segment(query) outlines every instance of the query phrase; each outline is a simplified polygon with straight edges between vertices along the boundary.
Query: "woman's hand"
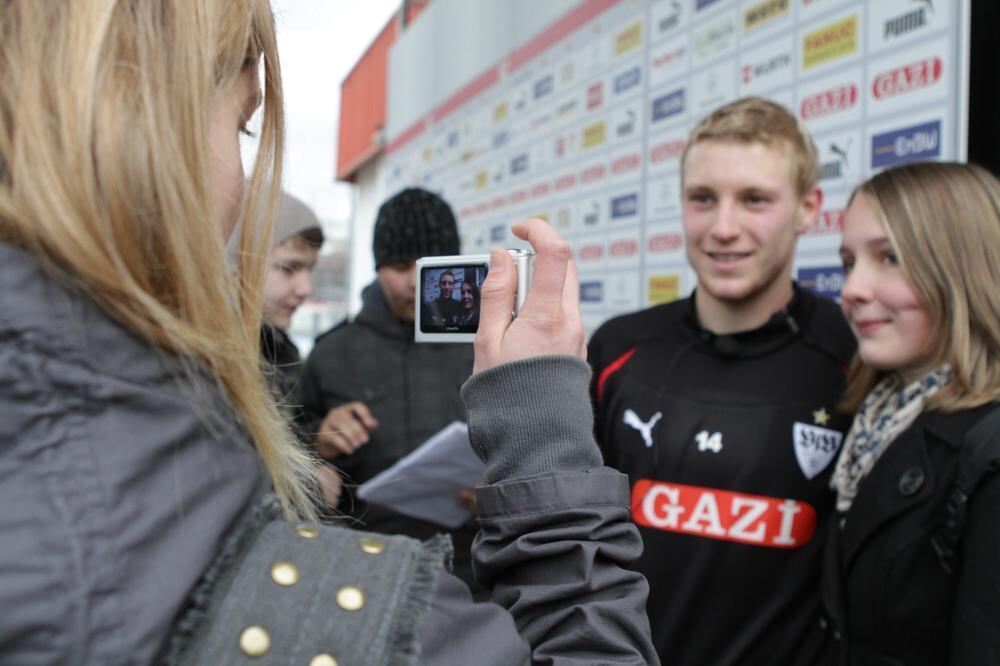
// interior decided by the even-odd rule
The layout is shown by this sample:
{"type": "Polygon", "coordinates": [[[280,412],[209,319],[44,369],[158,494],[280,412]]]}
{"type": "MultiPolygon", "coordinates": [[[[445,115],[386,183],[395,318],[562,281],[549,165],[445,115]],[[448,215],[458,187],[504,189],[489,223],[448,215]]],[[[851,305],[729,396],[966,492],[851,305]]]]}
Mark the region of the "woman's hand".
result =
{"type": "Polygon", "coordinates": [[[491,251],[490,270],[482,288],[480,326],[476,337],[474,372],[480,372],[504,363],[545,355],[572,355],[586,359],[585,337],[579,310],[579,284],[569,245],[542,219],[530,219],[513,225],[512,230],[516,236],[529,242],[536,252],[533,278],[524,305],[516,318],[512,317],[517,287],[517,277],[513,259],[504,249],[495,248],[491,251]]]}

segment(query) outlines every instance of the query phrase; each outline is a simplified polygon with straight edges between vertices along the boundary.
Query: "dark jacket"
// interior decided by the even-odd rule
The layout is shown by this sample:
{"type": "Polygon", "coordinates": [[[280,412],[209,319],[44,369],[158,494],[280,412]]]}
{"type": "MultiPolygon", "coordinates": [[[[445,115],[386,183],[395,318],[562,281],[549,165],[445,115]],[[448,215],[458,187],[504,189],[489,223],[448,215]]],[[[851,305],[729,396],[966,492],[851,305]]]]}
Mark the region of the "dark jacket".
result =
{"type": "Polygon", "coordinates": [[[280,403],[286,403],[293,396],[301,374],[303,365],[298,349],[287,333],[266,323],[261,327],[261,350],[263,358],[268,364],[270,373],[269,378],[271,387],[280,403]]]}
{"type": "Polygon", "coordinates": [[[987,474],[969,501],[967,517],[952,575],[945,570],[931,542],[947,518],[946,500],[954,484],[959,455],[966,433],[988,411],[988,407],[951,414],[926,412],[887,449],[861,484],[842,527],[832,523],[824,564],[823,593],[827,615],[819,623],[833,641],[843,665],[980,666],[1000,663],[1000,474],[987,474]]]}
{"type": "MultiPolygon", "coordinates": [[[[193,589],[267,486],[258,458],[216,382],[122,329],[90,300],[55,283],[29,255],[0,243],[0,535],[0,662],[7,664],[146,664],[162,653],[193,589]]],[[[549,659],[561,663],[654,663],[643,609],[646,582],[622,568],[642,550],[636,531],[628,522],[624,481],[612,471],[599,468],[599,456],[589,436],[589,408],[584,364],[557,358],[498,368],[469,390],[472,438],[489,469],[501,470],[480,493],[484,516],[484,533],[476,557],[497,604],[474,605],[462,585],[442,570],[420,600],[425,613],[408,640],[432,664],[512,664],[549,659]],[[544,399],[552,382],[561,383],[558,410],[544,399]],[[511,422],[510,409],[532,417],[511,422]],[[524,384],[541,387],[526,393],[524,384]]],[[[297,632],[299,647],[319,635],[331,652],[353,638],[330,607],[294,606],[297,632]]],[[[328,527],[329,538],[348,543],[337,551],[364,556],[354,531],[328,527]]],[[[229,657],[204,664],[245,663],[236,634],[225,634],[229,657]]],[[[259,607],[282,608],[283,588],[273,584],[259,607]]],[[[203,628],[232,617],[223,608],[198,620],[203,628]]],[[[327,589],[309,579],[293,590],[307,594],[327,589]]],[[[271,580],[275,551],[259,571],[259,579],[271,580]]],[[[380,586],[362,569],[352,586],[380,586]]],[[[257,617],[253,621],[269,627],[281,618],[257,617]]],[[[274,634],[275,651],[290,639],[274,634]]],[[[223,574],[214,582],[220,591],[228,579],[223,574]]],[[[257,604],[245,602],[241,610],[253,611],[257,604]]],[[[199,630],[187,624],[186,637],[199,630]]]]}
{"type": "MultiPolygon", "coordinates": [[[[466,416],[459,392],[462,384],[471,375],[473,359],[472,345],[466,344],[416,344],[412,324],[397,319],[389,309],[379,284],[375,282],[364,289],[362,309],[353,322],[341,324],[319,337],[305,364],[300,382],[297,402],[301,405],[301,418],[304,431],[314,434],[330,409],[354,401],[364,402],[381,425],[370,434],[370,441],[351,455],[338,457],[335,462],[351,483],[363,483],[399,460],[453,420],[465,420],[466,416]]],[[[352,508],[344,503],[341,508],[347,510],[352,508]]]]}
{"type": "Polygon", "coordinates": [[[371,440],[351,455],[337,457],[332,463],[345,475],[345,485],[337,511],[355,519],[358,528],[389,534],[402,534],[423,540],[447,531],[455,543],[455,571],[482,599],[483,593],[472,574],[470,548],[477,529],[473,520],[451,531],[434,523],[409,517],[359,499],[353,489],[388,468],[454,420],[467,420],[459,389],[472,372],[473,353],[471,344],[416,344],[412,322],[403,322],[392,314],[377,280],[364,289],[362,310],[353,322],[341,324],[319,337],[304,366],[294,402],[300,405],[300,429],[310,441],[330,409],[356,400],[366,404],[380,426],[369,434],[371,440]]]}
{"type": "Polygon", "coordinates": [[[835,408],[844,387],[844,369],[854,350],[854,340],[836,304],[798,288],[788,307],[757,329],[719,337],[700,326],[692,297],[611,319],[596,332],[589,345],[598,438],[608,465],[628,474],[632,487],[632,512],[644,541],[644,553],[634,566],[650,581],[648,611],[660,660],[679,666],[774,664],[808,665],[819,647],[809,641],[819,607],[819,575],[826,525],[833,512],[833,496],[827,484],[849,417],[835,408]]]}

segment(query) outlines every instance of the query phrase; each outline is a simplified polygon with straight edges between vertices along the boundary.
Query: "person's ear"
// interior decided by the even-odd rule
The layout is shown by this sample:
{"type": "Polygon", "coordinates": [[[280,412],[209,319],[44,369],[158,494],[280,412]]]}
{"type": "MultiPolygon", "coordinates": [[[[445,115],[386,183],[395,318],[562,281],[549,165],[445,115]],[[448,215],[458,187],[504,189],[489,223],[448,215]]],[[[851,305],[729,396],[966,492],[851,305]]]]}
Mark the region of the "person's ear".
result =
{"type": "Polygon", "coordinates": [[[798,224],[796,230],[798,234],[802,234],[811,227],[815,225],[822,210],[823,196],[822,189],[817,185],[813,185],[801,198],[799,204],[798,224]]]}

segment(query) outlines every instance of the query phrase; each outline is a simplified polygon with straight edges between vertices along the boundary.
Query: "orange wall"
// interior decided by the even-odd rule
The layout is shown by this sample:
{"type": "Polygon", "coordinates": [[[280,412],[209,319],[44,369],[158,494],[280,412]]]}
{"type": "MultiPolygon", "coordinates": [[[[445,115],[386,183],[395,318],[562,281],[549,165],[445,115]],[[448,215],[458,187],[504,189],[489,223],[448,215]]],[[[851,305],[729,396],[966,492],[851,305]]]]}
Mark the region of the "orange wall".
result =
{"type": "MultiPolygon", "coordinates": [[[[399,24],[398,11],[389,21],[341,84],[340,118],[338,132],[338,148],[336,162],[336,180],[354,181],[356,170],[382,150],[384,139],[380,133],[385,124],[387,85],[387,71],[389,51],[398,34],[399,24]]],[[[408,21],[413,21],[426,6],[430,0],[410,0],[408,21]]]]}

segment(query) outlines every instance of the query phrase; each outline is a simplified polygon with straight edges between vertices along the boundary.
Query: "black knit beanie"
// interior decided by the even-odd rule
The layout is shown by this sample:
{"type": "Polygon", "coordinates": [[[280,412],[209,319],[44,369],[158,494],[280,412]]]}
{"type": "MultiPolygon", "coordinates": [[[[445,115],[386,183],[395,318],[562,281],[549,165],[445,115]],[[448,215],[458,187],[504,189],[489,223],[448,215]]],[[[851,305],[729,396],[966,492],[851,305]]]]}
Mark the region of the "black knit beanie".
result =
{"type": "Polygon", "coordinates": [[[383,203],[378,212],[374,230],[373,251],[376,269],[390,263],[413,260],[426,256],[456,255],[460,253],[460,244],[455,217],[449,205],[434,193],[418,188],[409,188],[398,193],[383,203]]]}

